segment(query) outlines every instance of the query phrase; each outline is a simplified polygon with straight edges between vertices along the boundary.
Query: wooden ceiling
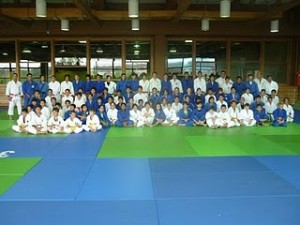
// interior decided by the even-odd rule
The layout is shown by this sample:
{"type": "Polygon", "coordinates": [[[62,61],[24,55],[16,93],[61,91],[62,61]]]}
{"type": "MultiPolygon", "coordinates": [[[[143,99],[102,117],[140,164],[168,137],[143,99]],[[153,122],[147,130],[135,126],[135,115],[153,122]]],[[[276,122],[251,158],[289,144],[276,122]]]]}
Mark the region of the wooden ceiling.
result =
{"type": "MultiPolygon", "coordinates": [[[[275,18],[282,18],[285,14],[289,14],[290,11],[295,11],[293,18],[295,23],[299,21],[299,16],[300,0],[232,0],[231,5],[231,17],[226,19],[220,18],[219,7],[219,0],[139,0],[140,16],[138,17],[142,20],[161,20],[177,22],[181,20],[201,20],[204,16],[212,20],[245,21],[253,20],[254,21],[269,20],[275,18]]],[[[31,23],[42,20],[57,20],[64,18],[76,21],[88,20],[100,26],[103,21],[112,21],[129,20],[128,13],[128,7],[127,0],[46,0],[47,4],[47,18],[37,18],[35,15],[35,0],[0,0],[0,20],[1,20],[16,26],[30,26],[31,23]]]]}

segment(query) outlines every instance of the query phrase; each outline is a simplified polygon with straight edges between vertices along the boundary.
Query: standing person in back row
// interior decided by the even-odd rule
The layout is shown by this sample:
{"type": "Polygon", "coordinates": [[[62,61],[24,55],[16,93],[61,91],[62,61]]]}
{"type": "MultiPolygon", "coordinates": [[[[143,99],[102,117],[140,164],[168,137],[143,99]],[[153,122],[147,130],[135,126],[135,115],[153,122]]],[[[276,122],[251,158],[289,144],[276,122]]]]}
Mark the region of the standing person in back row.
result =
{"type": "Polygon", "coordinates": [[[40,75],[40,81],[38,83],[37,89],[40,93],[40,95],[41,99],[45,99],[46,98],[49,87],[48,83],[45,80],[45,75],[40,75]]]}
{"type": "Polygon", "coordinates": [[[183,93],[183,89],[182,86],[181,81],[177,79],[177,75],[174,73],[171,80],[170,80],[172,92],[173,92],[175,88],[178,88],[180,93],[182,94],[183,93]]]}
{"type": "Polygon", "coordinates": [[[265,83],[265,87],[266,93],[267,95],[271,95],[272,90],[275,90],[277,93],[279,88],[278,85],[278,83],[274,81],[273,80],[271,75],[268,75],[267,78],[267,82],[265,83]]]}
{"type": "Polygon", "coordinates": [[[20,117],[22,108],[21,107],[21,97],[23,96],[22,85],[20,81],[18,81],[18,77],[17,73],[13,73],[12,78],[12,80],[7,83],[6,90],[6,95],[8,98],[9,102],[8,113],[9,119],[12,119],[12,117],[14,114],[14,107],[17,106],[18,114],[20,117]]]}
{"type": "Polygon", "coordinates": [[[152,73],[152,77],[149,82],[149,87],[150,91],[154,89],[152,88],[156,88],[157,92],[160,93],[161,91],[161,80],[157,78],[157,74],[158,73],[154,72],[152,73]]]}
{"type": "Polygon", "coordinates": [[[30,73],[27,74],[27,79],[22,85],[22,89],[24,96],[24,106],[26,107],[30,104],[33,97],[34,93],[37,89],[37,84],[32,78],[32,74],[30,73]]]}

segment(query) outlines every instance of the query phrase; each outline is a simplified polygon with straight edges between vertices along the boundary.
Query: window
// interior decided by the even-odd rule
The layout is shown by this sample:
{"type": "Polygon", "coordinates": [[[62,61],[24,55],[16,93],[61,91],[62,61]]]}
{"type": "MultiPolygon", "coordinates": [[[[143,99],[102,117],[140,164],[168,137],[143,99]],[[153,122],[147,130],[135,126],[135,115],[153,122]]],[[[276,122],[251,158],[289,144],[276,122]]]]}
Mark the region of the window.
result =
{"type": "Polygon", "coordinates": [[[178,41],[169,41],[168,44],[168,53],[167,51],[168,59],[168,72],[169,74],[176,73],[180,75],[182,75],[187,70],[190,74],[192,71],[192,42],[178,41]]]}
{"type": "Polygon", "coordinates": [[[196,42],[196,71],[200,71],[204,74],[206,78],[211,74],[216,74],[214,75],[220,74],[222,70],[226,70],[226,42],[202,42],[198,41],[200,42],[196,42]]]}
{"type": "Polygon", "coordinates": [[[27,78],[26,77],[27,73],[29,73],[29,72],[33,74],[33,79],[38,80],[40,75],[42,74],[46,76],[46,77],[51,74],[51,57],[50,42],[43,42],[33,41],[31,42],[21,42],[20,45],[20,62],[21,76],[22,80],[27,78]]]}
{"type": "Polygon", "coordinates": [[[71,79],[74,79],[75,74],[77,74],[81,76],[82,79],[86,74],[87,72],[86,61],[87,63],[86,54],[86,41],[59,41],[61,42],[56,42],[54,43],[55,49],[55,74],[57,78],[57,80],[61,81],[65,79],[64,78],[65,74],[69,74],[71,79]]]}
{"type": "Polygon", "coordinates": [[[135,73],[139,76],[142,73],[150,74],[150,52],[151,54],[150,47],[150,42],[148,41],[126,41],[126,74],[130,74],[135,73]]]}
{"type": "Polygon", "coordinates": [[[7,83],[10,79],[10,75],[14,72],[16,71],[16,62],[15,64],[16,59],[15,54],[15,42],[0,42],[0,83],[7,83]]]}
{"type": "Polygon", "coordinates": [[[114,77],[120,77],[122,72],[122,45],[121,41],[101,41],[97,42],[91,42],[91,64],[90,62],[91,70],[91,75],[95,75],[99,74],[104,76],[108,75],[112,75],[114,77]]]}
{"type": "Polygon", "coordinates": [[[231,75],[232,79],[234,79],[238,76],[240,76],[245,80],[247,76],[249,73],[254,74],[260,69],[260,42],[240,42],[236,41],[231,43],[231,75]]]}
{"type": "Polygon", "coordinates": [[[286,42],[278,42],[273,41],[275,42],[266,42],[265,45],[265,63],[264,68],[265,66],[265,74],[268,75],[272,75],[272,78],[276,81],[280,83],[284,83],[288,80],[286,80],[287,76],[287,67],[288,59],[287,61],[288,49],[288,43],[286,42]]]}

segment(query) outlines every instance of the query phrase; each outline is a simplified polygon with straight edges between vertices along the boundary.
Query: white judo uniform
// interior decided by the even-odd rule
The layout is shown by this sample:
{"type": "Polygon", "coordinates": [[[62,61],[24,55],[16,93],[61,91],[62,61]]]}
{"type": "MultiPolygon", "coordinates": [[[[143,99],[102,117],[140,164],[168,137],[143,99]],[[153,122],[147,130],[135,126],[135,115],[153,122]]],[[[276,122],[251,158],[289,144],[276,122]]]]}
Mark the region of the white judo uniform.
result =
{"type": "Polygon", "coordinates": [[[82,126],[81,128],[82,122],[77,118],[76,117],[72,119],[71,117],[69,118],[65,121],[65,127],[64,129],[65,133],[77,133],[75,134],[82,132],[83,130],[82,126]]]}
{"type": "Polygon", "coordinates": [[[21,113],[21,96],[23,96],[22,87],[22,83],[19,81],[16,82],[12,80],[8,82],[6,88],[6,96],[9,96],[10,100],[9,101],[8,111],[8,115],[11,116],[14,114],[14,107],[17,106],[18,114],[19,116],[21,113]]]}
{"type": "Polygon", "coordinates": [[[83,125],[82,128],[86,131],[96,130],[100,130],[102,129],[102,125],[100,123],[99,117],[96,115],[92,115],[94,116],[88,115],[86,121],[86,125],[83,125]]]}
{"type": "Polygon", "coordinates": [[[208,111],[205,115],[206,123],[208,126],[209,127],[218,127],[220,123],[219,114],[216,112],[211,113],[211,112],[208,111]]]}
{"type": "Polygon", "coordinates": [[[143,121],[141,111],[137,110],[138,111],[130,110],[130,117],[129,119],[134,122],[134,125],[135,123],[137,127],[140,127],[144,125],[144,119],[143,121]]]}
{"type": "Polygon", "coordinates": [[[143,108],[141,112],[142,116],[142,120],[146,123],[152,124],[154,120],[155,114],[154,110],[151,108],[148,109],[148,110],[145,108],[143,108]]]}
{"type": "Polygon", "coordinates": [[[32,134],[37,134],[39,129],[39,133],[40,132],[46,133],[48,129],[47,128],[47,118],[42,114],[40,115],[34,114],[31,119],[31,122],[27,129],[28,132],[32,134]]]}
{"type": "Polygon", "coordinates": [[[239,115],[240,113],[238,109],[239,108],[234,108],[230,107],[228,110],[228,113],[230,117],[232,122],[234,122],[234,126],[240,126],[240,122],[239,121],[240,115],[239,115]]]}
{"type": "Polygon", "coordinates": [[[235,126],[235,122],[231,120],[231,118],[228,112],[221,112],[223,111],[219,112],[219,126],[224,127],[226,124],[227,129],[228,128],[235,126]]]}
{"type": "Polygon", "coordinates": [[[242,124],[243,121],[244,123],[244,125],[247,126],[254,126],[256,124],[256,120],[254,119],[254,115],[252,110],[248,109],[249,110],[244,109],[242,110],[241,110],[240,114],[240,118],[239,118],[242,124]]]}
{"type": "Polygon", "coordinates": [[[112,111],[112,109],[108,109],[107,114],[107,116],[110,122],[114,125],[118,118],[118,111],[117,109],[113,109],[112,111]]]}
{"type": "Polygon", "coordinates": [[[294,120],[294,111],[292,106],[290,105],[288,105],[284,104],[283,107],[284,110],[285,108],[287,115],[287,122],[293,122],[294,120]]]}
{"type": "Polygon", "coordinates": [[[20,115],[17,121],[17,125],[13,125],[12,128],[14,131],[20,133],[18,132],[26,131],[27,133],[28,126],[29,126],[31,122],[31,118],[29,114],[28,113],[25,117],[22,115],[20,115]]]}
{"type": "Polygon", "coordinates": [[[170,108],[167,108],[163,109],[163,111],[166,117],[166,120],[162,123],[167,124],[177,124],[177,122],[178,122],[180,118],[177,116],[176,112],[173,108],[169,109],[170,108]]]}
{"type": "Polygon", "coordinates": [[[62,117],[61,116],[57,116],[56,119],[53,115],[52,118],[51,116],[48,122],[48,130],[50,133],[54,133],[55,134],[63,131],[64,125],[64,121],[62,117]]]}

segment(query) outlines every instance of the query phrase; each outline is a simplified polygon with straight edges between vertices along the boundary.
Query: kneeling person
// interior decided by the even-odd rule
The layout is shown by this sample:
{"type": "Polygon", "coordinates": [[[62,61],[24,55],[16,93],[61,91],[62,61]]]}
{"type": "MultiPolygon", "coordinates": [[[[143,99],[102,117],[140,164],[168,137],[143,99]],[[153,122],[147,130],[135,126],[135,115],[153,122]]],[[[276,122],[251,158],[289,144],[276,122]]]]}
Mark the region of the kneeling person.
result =
{"type": "Polygon", "coordinates": [[[254,112],[254,118],[256,121],[257,125],[264,126],[269,126],[269,117],[267,113],[266,113],[261,104],[257,104],[256,106],[256,110],[254,112]]]}

